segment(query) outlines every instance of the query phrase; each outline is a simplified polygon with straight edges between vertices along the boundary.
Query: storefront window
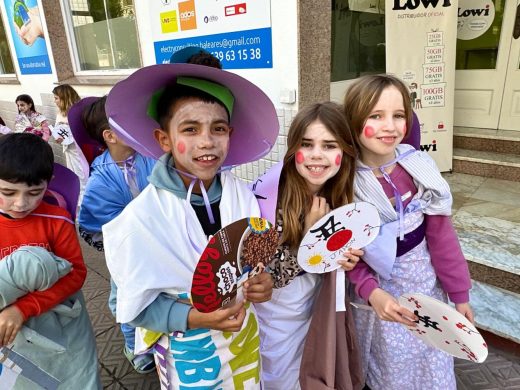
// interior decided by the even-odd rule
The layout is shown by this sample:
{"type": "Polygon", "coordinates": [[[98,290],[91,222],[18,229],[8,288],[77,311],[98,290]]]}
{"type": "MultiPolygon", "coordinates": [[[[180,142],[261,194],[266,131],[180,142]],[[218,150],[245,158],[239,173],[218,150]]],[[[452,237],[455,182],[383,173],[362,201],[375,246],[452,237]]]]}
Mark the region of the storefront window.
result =
{"type": "Polygon", "coordinates": [[[332,50],[331,81],[350,80],[366,74],[384,73],[386,68],[385,51],[385,17],[384,12],[385,0],[332,0],[332,50]]]}
{"type": "Polygon", "coordinates": [[[6,30],[0,15],[0,74],[14,74],[15,71],[6,35],[6,30]]]}
{"type": "Polygon", "coordinates": [[[466,0],[459,5],[467,5],[458,8],[458,32],[456,52],[456,70],[479,69],[495,69],[497,58],[503,18],[504,6],[504,0],[494,0],[489,4],[485,4],[481,1],[474,1],[466,0]]]}
{"type": "Polygon", "coordinates": [[[133,2],[133,0],[68,0],[69,22],[71,26],[78,70],[83,71],[130,69],[141,67],[141,62],[133,2]]]}

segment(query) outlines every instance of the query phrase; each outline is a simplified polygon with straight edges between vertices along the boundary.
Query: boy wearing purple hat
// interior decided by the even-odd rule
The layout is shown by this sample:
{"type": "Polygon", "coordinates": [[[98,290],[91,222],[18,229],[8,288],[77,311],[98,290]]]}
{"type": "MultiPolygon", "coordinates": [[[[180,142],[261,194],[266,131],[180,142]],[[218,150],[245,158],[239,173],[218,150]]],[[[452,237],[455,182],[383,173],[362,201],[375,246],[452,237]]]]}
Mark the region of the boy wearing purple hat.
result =
{"type": "Polygon", "coordinates": [[[207,314],[199,312],[191,305],[189,295],[193,273],[208,239],[222,227],[242,218],[259,215],[258,204],[252,192],[228,170],[224,168],[254,160],[268,153],[277,136],[278,126],[275,110],[268,98],[253,84],[234,74],[198,65],[176,64],[150,66],[139,70],[113,88],[107,100],[107,112],[111,126],[125,141],[141,152],[160,157],[149,178],[150,185],[113,221],[103,226],[107,264],[117,288],[117,320],[147,329],[139,341],[154,348],[162,389],[197,388],[260,389],[260,365],[258,327],[253,307],[249,302],[262,302],[271,298],[272,278],[266,273],[257,276],[246,283],[244,295],[247,301],[207,314]]]}

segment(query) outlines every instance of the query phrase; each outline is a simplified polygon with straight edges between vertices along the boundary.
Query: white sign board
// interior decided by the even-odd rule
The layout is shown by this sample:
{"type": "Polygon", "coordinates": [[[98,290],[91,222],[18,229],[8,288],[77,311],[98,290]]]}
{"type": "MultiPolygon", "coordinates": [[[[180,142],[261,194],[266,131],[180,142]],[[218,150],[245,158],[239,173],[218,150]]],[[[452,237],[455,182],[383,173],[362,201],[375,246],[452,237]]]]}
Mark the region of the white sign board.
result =
{"type": "Polygon", "coordinates": [[[453,128],[455,65],[456,35],[458,0],[394,0],[386,2],[386,70],[402,79],[409,88],[412,107],[419,118],[421,131],[421,150],[427,151],[435,160],[441,171],[449,171],[452,167],[453,145],[453,128]],[[406,36],[406,43],[402,40],[406,36]]]}
{"type": "Polygon", "coordinates": [[[170,58],[173,53],[187,46],[196,46],[208,51],[218,58],[226,69],[273,68],[272,56],[271,13],[269,0],[242,0],[200,1],[190,0],[180,1],[176,0],[168,1],[149,1],[150,18],[156,63],[168,63],[170,58]]]}

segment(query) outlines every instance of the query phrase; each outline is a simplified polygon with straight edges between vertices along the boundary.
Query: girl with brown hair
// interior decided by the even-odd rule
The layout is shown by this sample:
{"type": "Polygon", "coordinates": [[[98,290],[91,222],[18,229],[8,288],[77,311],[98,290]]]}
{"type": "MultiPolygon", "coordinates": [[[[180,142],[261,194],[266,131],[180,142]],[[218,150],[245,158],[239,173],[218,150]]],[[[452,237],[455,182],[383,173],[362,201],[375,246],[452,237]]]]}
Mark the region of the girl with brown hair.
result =
{"type": "Polygon", "coordinates": [[[64,137],[57,137],[56,142],[62,145],[67,167],[71,170],[79,177],[80,183],[80,196],[79,205],[81,200],[89,174],[89,165],[82,151],[74,139],[69,126],[68,113],[71,107],[81,99],[73,87],[67,84],[63,84],[55,87],[52,91],[54,95],[54,101],[59,110],[56,119],[55,126],[64,126],[64,131],[62,134],[66,135],[69,140],[65,141],[64,137]]]}
{"type": "MultiPolygon", "coordinates": [[[[296,260],[298,248],[303,237],[312,225],[331,210],[351,202],[353,198],[353,183],[356,153],[353,140],[343,114],[338,105],[329,102],[316,104],[303,108],[295,117],[290,127],[287,140],[288,149],[283,162],[278,190],[278,199],[276,203],[277,229],[280,235],[279,247],[269,266],[274,279],[275,288],[271,301],[255,305],[259,318],[262,361],[262,380],[265,389],[325,389],[337,382],[338,371],[348,383],[344,389],[359,388],[358,375],[355,371],[357,362],[348,361],[348,353],[353,350],[355,341],[350,335],[350,310],[340,313],[341,321],[337,321],[335,309],[335,293],[336,271],[323,275],[307,273],[301,269],[296,260]],[[326,329],[333,338],[333,342],[326,345],[322,355],[314,349],[320,330],[326,329]],[[339,327],[343,340],[335,339],[339,327]],[[313,346],[309,347],[305,342],[308,336],[313,346]],[[315,363],[318,358],[323,364],[315,363]],[[345,359],[338,365],[338,359],[345,359]],[[310,360],[314,360],[314,364],[308,364],[310,360]],[[337,357],[339,349],[342,356],[337,357]],[[340,343],[344,348],[337,348],[340,343]]],[[[364,252],[358,249],[354,249],[338,261],[346,271],[351,270],[364,252]]]]}
{"type": "Polygon", "coordinates": [[[418,340],[402,324],[413,327],[419,318],[398,303],[397,298],[406,293],[421,293],[443,301],[450,299],[457,311],[473,322],[473,315],[469,302],[470,277],[467,263],[461,250],[451,219],[452,196],[448,184],[441,175],[433,159],[425,152],[417,151],[411,145],[399,144],[412,128],[412,108],[408,91],[403,82],[394,76],[383,74],[361,77],[352,84],[345,97],[344,110],[360,151],[354,184],[354,195],[357,200],[371,203],[378,208],[382,227],[378,236],[365,250],[364,260],[376,275],[368,274],[360,275],[363,267],[357,267],[349,276],[358,295],[370,303],[372,310],[355,310],[354,315],[360,342],[367,385],[374,390],[423,389],[454,390],[456,386],[452,357],[418,340]]]}

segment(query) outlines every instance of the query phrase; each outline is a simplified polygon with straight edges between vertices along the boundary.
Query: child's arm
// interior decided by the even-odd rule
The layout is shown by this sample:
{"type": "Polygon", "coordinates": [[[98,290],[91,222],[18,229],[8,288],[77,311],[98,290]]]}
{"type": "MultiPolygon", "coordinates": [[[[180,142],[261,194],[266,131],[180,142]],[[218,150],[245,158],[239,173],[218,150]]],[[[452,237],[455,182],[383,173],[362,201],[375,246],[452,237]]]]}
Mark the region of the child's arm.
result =
{"type": "Polygon", "coordinates": [[[154,331],[163,333],[180,332],[185,332],[189,329],[205,328],[226,331],[237,331],[241,328],[245,315],[245,310],[242,303],[210,313],[201,313],[190,305],[181,302],[165,294],[161,294],[133,320],[129,324],[136,327],[142,327],[154,331]]]}
{"type": "Polygon", "coordinates": [[[16,305],[12,305],[7,307],[0,312],[0,347],[13,343],[17,334],[21,328],[25,320],[22,312],[18,309],[16,305]]]}
{"type": "Polygon", "coordinates": [[[64,276],[56,282],[53,286],[46,290],[32,292],[17,300],[14,304],[22,313],[25,321],[32,316],[36,316],[48,311],[53,307],[62,302],[81,288],[86,278],[86,269],[74,226],[68,222],[64,221],[60,221],[55,228],[56,230],[52,232],[54,239],[50,241],[51,249],[54,254],[69,261],[72,265],[72,269],[70,273],[64,276]]]}
{"type": "Polygon", "coordinates": [[[259,303],[267,301],[271,299],[274,284],[273,279],[270,273],[266,272],[263,272],[246,281],[243,286],[243,292],[245,300],[251,302],[255,303],[259,303]]]}
{"type": "Polygon", "coordinates": [[[469,306],[469,290],[471,287],[471,281],[467,262],[464,257],[457,236],[456,232],[449,216],[440,216],[426,215],[426,231],[427,243],[431,258],[432,265],[443,289],[448,295],[451,301],[456,304],[457,310],[472,322],[473,320],[473,315],[469,306]]]}
{"type": "Polygon", "coordinates": [[[351,248],[348,251],[343,253],[343,258],[337,261],[345,271],[352,271],[358,263],[360,259],[364,254],[364,250],[351,248]]]}
{"type": "Polygon", "coordinates": [[[188,316],[188,328],[191,329],[199,329],[197,328],[211,329],[230,332],[238,332],[242,327],[246,312],[244,306],[244,301],[243,301],[232,306],[209,313],[202,313],[194,308],[191,309],[188,316]]]}
{"type": "Polygon", "coordinates": [[[379,287],[378,281],[367,264],[361,260],[357,264],[353,270],[347,273],[347,277],[351,283],[355,284],[355,291],[358,296],[369,302],[378,316],[381,320],[392,321],[402,323],[411,326],[416,326],[413,322],[407,319],[416,319],[415,315],[403,307],[399,305],[396,299],[388,293],[379,287]]]}
{"type": "Polygon", "coordinates": [[[470,322],[474,324],[474,316],[473,312],[469,303],[458,303],[460,304],[455,304],[455,306],[456,310],[467,318],[470,322]]]}
{"type": "Polygon", "coordinates": [[[41,129],[43,133],[42,138],[44,139],[42,140],[48,141],[51,135],[51,132],[48,125],[48,121],[46,119],[41,122],[41,129]]]}
{"type": "Polygon", "coordinates": [[[347,277],[350,282],[355,285],[355,293],[360,297],[366,301],[368,301],[370,295],[375,289],[379,287],[379,284],[377,279],[368,265],[362,259],[359,261],[354,269],[347,273],[347,277]]]}
{"type": "Polygon", "coordinates": [[[396,322],[415,327],[416,325],[413,321],[419,320],[411,311],[401,306],[394,297],[382,289],[381,288],[377,288],[370,294],[369,301],[377,315],[382,320],[396,322]]]}

